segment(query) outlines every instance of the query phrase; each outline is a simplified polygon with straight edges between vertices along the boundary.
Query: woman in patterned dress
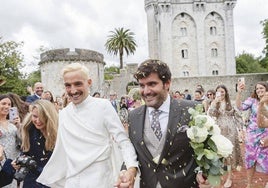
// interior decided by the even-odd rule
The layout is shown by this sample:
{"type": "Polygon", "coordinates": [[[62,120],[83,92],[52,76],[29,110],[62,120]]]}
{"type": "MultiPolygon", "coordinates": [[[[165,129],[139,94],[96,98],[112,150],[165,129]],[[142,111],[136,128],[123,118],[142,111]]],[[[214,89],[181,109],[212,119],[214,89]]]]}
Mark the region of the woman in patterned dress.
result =
{"type": "MultiPolygon", "coordinates": [[[[14,159],[19,155],[19,151],[16,146],[16,140],[18,132],[18,130],[16,126],[8,120],[8,117],[9,111],[12,105],[11,99],[6,95],[0,95],[0,143],[4,148],[6,154],[8,159],[14,159]]],[[[12,184],[5,186],[5,188],[15,188],[17,187],[15,179],[12,184]]],[[[16,117],[12,122],[16,123],[18,126],[20,121],[19,117],[16,117]]]]}
{"type": "Polygon", "coordinates": [[[233,150],[232,155],[226,159],[227,169],[227,178],[224,184],[224,188],[231,187],[232,185],[232,169],[236,169],[238,167],[242,165],[242,160],[238,136],[238,129],[241,129],[241,127],[236,127],[235,118],[234,120],[235,111],[231,104],[229,94],[227,89],[225,85],[221,85],[217,86],[216,91],[217,92],[216,97],[212,102],[208,110],[208,115],[215,117],[216,121],[216,122],[219,126],[221,130],[221,134],[227,138],[231,141],[234,147],[233,150]]]}
{"type": "Polygon", "coordinates": [[[257,112],[259,105],[260,101],[264,95],[268,90],[268,86],[266,82],[259,82],[255,85],[255,89],[252,95],[247,99],[243,102],[241,102],[241,94],[245,87],[245,84],[239,81],[237,89],[238,90],[236,98],[236,104],[239,110],[250,110],[251,112],[249,124],[246,131],[245,150],[245,166],[247,170],[247,188],[252,188],[252,182],[255,171],[266,173],[268,174],[268,147],[263,147],[261,141],[268,136],[268,129],[263,128],[259,128],[257,122],[257,112]]]}

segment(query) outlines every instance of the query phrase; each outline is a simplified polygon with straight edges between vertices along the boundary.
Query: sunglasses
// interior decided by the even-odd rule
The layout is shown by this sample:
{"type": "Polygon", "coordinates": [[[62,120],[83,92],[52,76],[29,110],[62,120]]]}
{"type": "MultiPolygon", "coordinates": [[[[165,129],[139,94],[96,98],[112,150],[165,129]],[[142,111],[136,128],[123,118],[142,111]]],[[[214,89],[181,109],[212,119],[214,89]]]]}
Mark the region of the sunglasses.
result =
{"type": "Polygon", "coordinates": [[[207,96],[209,96],[214,95],[212,93],[208,93],[207,96]]]}

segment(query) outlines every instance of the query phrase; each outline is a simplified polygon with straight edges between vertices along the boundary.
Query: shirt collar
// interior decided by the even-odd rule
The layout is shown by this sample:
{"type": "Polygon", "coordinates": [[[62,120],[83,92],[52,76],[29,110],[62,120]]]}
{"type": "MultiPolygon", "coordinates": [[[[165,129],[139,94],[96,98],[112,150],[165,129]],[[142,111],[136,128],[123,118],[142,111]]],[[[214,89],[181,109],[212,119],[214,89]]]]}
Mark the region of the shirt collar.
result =
{"type": "MultiPolygon", "coordinates": [[[[158,109],[159,110],[166,113],[169,113],[170,105],[170,99],[171,101],[170,96],[169,94],[166,99],[163,103],[158,109]]],[[[156,109],[152,107],[148,107],[148,111],[150,115],[152,112],[153,111],[156,109]]]]}

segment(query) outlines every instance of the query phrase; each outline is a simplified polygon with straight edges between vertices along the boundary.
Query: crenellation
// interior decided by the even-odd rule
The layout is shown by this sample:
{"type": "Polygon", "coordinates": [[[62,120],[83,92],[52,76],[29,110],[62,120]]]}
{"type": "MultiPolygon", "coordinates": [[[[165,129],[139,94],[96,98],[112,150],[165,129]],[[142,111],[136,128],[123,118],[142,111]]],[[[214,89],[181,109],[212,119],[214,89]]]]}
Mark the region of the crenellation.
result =
{"type": "Polygon", "coordinates": [[[69,47],[64,49],[60,49],[50,50],[45,52],[41,54],[41,59],[40,64],[41,64],[45,62],[64,61],[95,61],[99,63],[104,63],[104,59],[103,55],[95,51],[84,49],[80,49],[76,48],[75,51],[70,51],[69,47]]]}

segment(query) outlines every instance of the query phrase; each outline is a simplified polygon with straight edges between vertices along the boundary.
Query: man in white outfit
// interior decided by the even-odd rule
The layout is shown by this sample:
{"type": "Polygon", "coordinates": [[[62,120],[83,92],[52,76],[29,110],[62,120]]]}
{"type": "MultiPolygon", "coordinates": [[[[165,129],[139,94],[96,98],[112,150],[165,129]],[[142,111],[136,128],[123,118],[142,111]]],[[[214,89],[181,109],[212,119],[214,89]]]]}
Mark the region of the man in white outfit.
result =
{"type": "Polygon", "coordinates": [[[63,78],[66,91],[71,100],[70,104],[59,113],[59,127],[56,144],[55,148],[51,157],[37,181],[50,187],[81,188],[105,188],[116,187],[120,188],[127,187],[131,188],[133,187],[138,165],[136,153],[124,129],[116,112],[110,102],[105,99],[91,97],[88,90],[92,82],[89,76],[89,71],[85,66],[78,63],[73,63],[66,66],[63,70],[63,78]],[[121,162],[118,158],[122,157],[127,169],[121,177],[117,179],[119,175],[121,162]]]}

